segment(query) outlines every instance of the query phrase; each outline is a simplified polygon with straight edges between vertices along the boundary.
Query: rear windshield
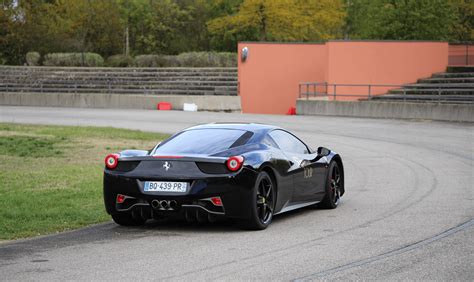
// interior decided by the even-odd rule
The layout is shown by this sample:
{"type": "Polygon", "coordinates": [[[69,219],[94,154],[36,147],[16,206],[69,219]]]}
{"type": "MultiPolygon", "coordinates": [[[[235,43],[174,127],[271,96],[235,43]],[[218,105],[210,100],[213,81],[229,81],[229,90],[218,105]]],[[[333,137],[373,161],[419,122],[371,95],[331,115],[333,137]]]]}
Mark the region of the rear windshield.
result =
{"type": "Polygon", "coordinates": [[[182,132],[171,139],[162,144],[156,149],[155,154],[165,155],[188,154],[206,154],[208,155],[217,153],[229,149],[229,148],[245,144],[252,135],[252,133],[244,130],[226,129],[196,129],[182,132]]]}

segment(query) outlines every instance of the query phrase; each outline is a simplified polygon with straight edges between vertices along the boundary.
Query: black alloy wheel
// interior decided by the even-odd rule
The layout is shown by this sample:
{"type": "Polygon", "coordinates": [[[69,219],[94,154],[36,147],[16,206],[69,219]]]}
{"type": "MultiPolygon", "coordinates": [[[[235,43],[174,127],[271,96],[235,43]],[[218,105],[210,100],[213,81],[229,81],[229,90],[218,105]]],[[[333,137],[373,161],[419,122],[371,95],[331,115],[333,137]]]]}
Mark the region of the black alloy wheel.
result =
{"type": "Polygon", "coordinates": [[[335,161],[331,162],[329,168],[329,172],[326,187],[326,194],[322,202],[321,201],[321,206],[325,208],[332,209],[336,208],[340,204],[341,191],[343,183],[343,177],[339,167],[335,161]]]}
{"type": "Polygon", "coordinates": [[[273,197],[273,185],[271,179],[268,177],[262,178],[258,186],[256,199],[257,211],[258,217],[263,224],[268,223],[272,219],[273,213],[273,206],[274,202],[273,197]]]}
{"type": "Polygon", "coordinates": [[[275,202],[275,186],[271,177],[266,172],[262,171],[257,178],[256,184],[253,190],[252,196],[253,200],[253,204],[251,208],[251,214],[250,218],[243,222],[246,229],[257,230],[261,230],[266,228],[270,224],[273,217],[274,206],[275,202]]]}

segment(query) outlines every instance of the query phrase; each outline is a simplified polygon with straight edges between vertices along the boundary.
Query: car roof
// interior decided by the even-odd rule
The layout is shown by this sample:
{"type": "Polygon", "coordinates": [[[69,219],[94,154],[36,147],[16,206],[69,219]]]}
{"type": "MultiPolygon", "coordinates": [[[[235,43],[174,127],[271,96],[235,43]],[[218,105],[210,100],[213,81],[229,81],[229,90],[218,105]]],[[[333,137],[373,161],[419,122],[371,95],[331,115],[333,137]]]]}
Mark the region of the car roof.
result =
{"type": "Polygon", "coordinates": [[[249,131],[255,133],[261,133],[270,131],[274,129],[280,129],[280,127],[275,126],[271,125],[255,123],[228,122],[222,123],[218,122],[220,123],[215,123],[203,124],[191,127],[186,129],[187,130],[202,129],[227,129],[242,130],[249,131]]]}

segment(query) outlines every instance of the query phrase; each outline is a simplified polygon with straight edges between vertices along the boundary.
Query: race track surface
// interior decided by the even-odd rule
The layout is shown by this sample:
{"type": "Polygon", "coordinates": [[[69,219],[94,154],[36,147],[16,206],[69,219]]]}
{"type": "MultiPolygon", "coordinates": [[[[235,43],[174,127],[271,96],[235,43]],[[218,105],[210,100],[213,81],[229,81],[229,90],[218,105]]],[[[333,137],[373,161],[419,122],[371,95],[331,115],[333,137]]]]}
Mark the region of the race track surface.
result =
{"type": "Polygon", "coordinates": [[[0,280],[145,280],[242,280],[397,279],[474,280],[474,235],[473,166],[474,128],[472,124],[443,123],[439,122],[360,119],[329,117],[317,117],[207,113],[166,112],[135,110],[11,107],[0,107],[0,122],[108,126],[172,133],[195,124],[218,121],[234,121],[267,123],[281,126],[293,131],[313,147],[326,146],[340,153],[345,163],[346,177],[346,193],[340,206],[334,210],[305,209],[277,216],[267,230],[256,232],[242,231],[232,224],[194,225],[171,222],[151,222],[144,227],[134,228],[120,227],[111,222],[57,235],[0,244],[0,280]]]}

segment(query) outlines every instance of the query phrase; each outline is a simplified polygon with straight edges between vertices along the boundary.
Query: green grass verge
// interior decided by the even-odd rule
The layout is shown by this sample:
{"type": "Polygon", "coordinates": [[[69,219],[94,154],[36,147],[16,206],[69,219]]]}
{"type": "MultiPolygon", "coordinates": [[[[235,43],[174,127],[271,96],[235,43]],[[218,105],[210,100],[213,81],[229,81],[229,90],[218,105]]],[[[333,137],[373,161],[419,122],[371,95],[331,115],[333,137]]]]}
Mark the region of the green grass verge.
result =
{"type": "Polygon", "coordinates": [[[22,125],[0,123],[0,240],[9,240],[70,230],[87,225],[106,221],[110,219],[104,210],[102,194],[102,186],[103,160],[106,154],[128,149],[150,149],[159,141],[169,136],[163,134],[108,128],[52,126],[22,125]]]}

